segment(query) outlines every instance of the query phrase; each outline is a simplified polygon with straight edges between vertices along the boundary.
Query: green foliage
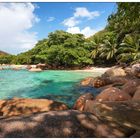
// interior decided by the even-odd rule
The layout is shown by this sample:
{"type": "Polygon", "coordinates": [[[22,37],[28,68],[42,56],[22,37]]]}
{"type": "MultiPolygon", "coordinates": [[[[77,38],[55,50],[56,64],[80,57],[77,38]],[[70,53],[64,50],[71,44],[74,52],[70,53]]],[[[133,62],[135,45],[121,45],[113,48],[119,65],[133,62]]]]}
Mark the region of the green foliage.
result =
{"type": "Polygon", "coordinates": [[[109,25],[108,23],[107,29],[111,31],[115,31],[113,32],[117,33],[117,40],[118,44],[121,43],[124,38],[126,34],[139,33],[140,33],[140,3],[125,3],[127,2],[123,3],[123,2],[121,3],[117,3],[118,8],[116,13],[109,16],[108,21],[109,25]]]}
{"type": "Polygon", "coordinates": [[[0,64],[11,64],[13,59],[15,56],[11,55],[0,55],[0,64]]]}
{"type": "Polygon", "coordinates": [[[131,63],[131,62],[140,60],[140,20],[139,22],[140,16],[140,4],[138,3],[117,3],[118,8],[116,13],[111,14],[108,18],[108,24],[104,30],[100,31],[93,36],[88,39],[92,42],[93,42],[93,50],[91,51],[91,55],[93,59],[94,57],[94,61],[98,59],[98,63],[100,63],[100,60],[104,58],[106,60],[106,64],[109,61],[113,63],[116,62],[122,62],[131,63]]]}
{"type": "Polygon", "coordinates": [[[114,64],[120,62],[132,63],[140,60],[140,7],[140,3],[128,3],[117,3],[117,11],[111,14],[108,18],[108,23],[105,29],[98,32],[92,36],[86,39],[84,37],[82,34],[73,34],[60,30],[58,30],[49,34],[47,39],[40,40],[35,46],[34,48],[24,53],[22,53],[16,56],[0,56],[0,63],[5,63],[26,64],[30,64],[45,63],[51,66],[58,67],[60,66],[65,67],[74,67],[76,66],[81,67],[94,64],[99,65],[114,64]]]}
{"type": "Polygon", "coordinates": [[[118,50],[119,53],[118,58],[121,60],[119,61],[127,62],[128,57],[130,62],[133,61],[135,61],[140,60],[140,35],[133,35],[127,34],[129,35],[126,35],[123,41],[120,45],[119,49],[118,50]]]}
{"type": "Polygon", "coordinates": [[[51,66],[58,67],[60,66],[65,67],[70,67],[79,66],[81,67],[87,65],[93,64],[93,62],[91,58],[90,57],[90,50],[85,47],[86,42],[87,44],[86,40],[82,34],[71,34],[64,31],[59,31],[57,30],[56,32],[50,33],[47,39],[44,39],[38,42],[34,48],[24,53],[22,53],[16,56],[12,61],[12,63],[19,64],[30,64],[45,63],[51,66]]]}

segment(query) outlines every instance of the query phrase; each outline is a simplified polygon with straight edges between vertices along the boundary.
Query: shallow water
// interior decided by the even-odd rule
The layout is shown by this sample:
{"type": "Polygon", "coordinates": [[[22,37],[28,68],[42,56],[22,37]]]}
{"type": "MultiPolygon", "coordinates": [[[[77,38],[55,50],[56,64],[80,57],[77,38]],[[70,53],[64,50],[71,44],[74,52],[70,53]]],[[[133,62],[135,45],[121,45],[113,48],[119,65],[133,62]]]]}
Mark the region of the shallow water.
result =
{"type": "Polygon", "coordinates": [[[97,90],[92,88],[92,89],[81,88],[78,86],[80,81],[86,77],[91,76],[95,76],[95,77],[100,75],[100,73],[82,72],[69,71],[49,70],[41,72],[30,72],[26,70],[15,71],[13,70],[1,70],[0,73],[0,99],[7,99],[15,97],[32,98],[46,98],[64,102],[71,106],[73,104],[77,97],[78,97],[85,92],[88,92],[88,90],[92,90],[92,92],[96,94],[97,90]]]}

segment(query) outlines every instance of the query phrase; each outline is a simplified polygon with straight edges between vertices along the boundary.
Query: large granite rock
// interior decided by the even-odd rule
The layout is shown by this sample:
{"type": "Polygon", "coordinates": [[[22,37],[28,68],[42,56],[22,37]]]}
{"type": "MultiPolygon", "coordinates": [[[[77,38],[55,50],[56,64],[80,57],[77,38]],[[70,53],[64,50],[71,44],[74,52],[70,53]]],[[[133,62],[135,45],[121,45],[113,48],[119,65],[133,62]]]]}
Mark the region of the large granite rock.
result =
{"type": "Polygon", "coordinates": [[[107,85],[108,83],[106,79],[100,77],[96,77],[98,78],[95,78],[92,84],[93,87],[97,88],[107,85]]]}
{"type": "Polygon", "coordinates": [[[46,64],[42,64],[40,63],[36,65],[36,68],[40,68],[40,69],[44,70],[48,67],[47,66],[46,64]]]}
{"type": "Polygon", "coordinates": [[[73,109],[81,111],[83,111],[85,104],[87,100],[93,100],[94,98],[93,94],[89,93],[87,93],[82,95],[76,100],[76,101],[73,107],[73,109]]]}
{"type": "Polygon", "coordinates": [[[123,77],[121,76],[113,76],[115,77],[111,77],[105,78],[109,81],[108,84],[110,81],[110,84],[121,84],[122,85],[126,83],[126,82],[130,79],[124,76],[123,77]]]}
{"type": "Polygon", "coordinates": [[[119,101],[130,100],[131,98],[131,96],[119,89],[114,87],[110,87],[104,90],[99,94],[96,96],[95,100],[100,102],[105,101],[119,101]]]}
{"type": "Polygon", "coordinates": [[[31,65],[27,65],[26,68],[28,70],[32,69],[32,66],[31,65]]]}
{"type": "Polygon", "coordinates": [[[85,106],[84,111],[93,113],[94,114],[100,118],[102,119],[106,119],[111,121],[115,121],[115,122],[124,126],[127,126],[136,130],[140,130],[140,101],[129,101],[111,102],[102,102],[102,103],[93,101],[95,102],[88,100],[90,101],[87,101],[85,106]]]}
{"type": "Polygon", "coordinates": [[[132,70],[132,72],[136,77],[140,78],[140,63],[132,65],[131,72],[132,70]]]}
{"type": "Polygon", "coordinates": [[[122,90],[123,91],[131,96],[133,96],[136,90],[137,86],[139,86],[140,84],[140,80],[138,79],[134,79],[132,80],[128,80],[128,82],[123,85],[122,90]]]}
{"type": "Polygon", "coordinates": [[[13,98],[15,99],[8,100],[4,100],[0,101],[0,113],[2,117],[12,116],[19,115],[23,115],[30,114],[38,112],[50,111],[61,110],[66,110],[69,108],[63,103],[51,100],[45,99],[31,99],[17,98],[13,98]]]}
{"type": "Polygon", "coordinates": [[[125,71],[121,68],[112,68],[108,70],[101,76],[105,77],[109,77],[120,76],[126,76],[126,75],[125,71]]]}
{"type": "Polygon", "coordinates": [[[140,86],[138,86],[135,93],[134,94],[133,98],[131,99],[134,100],[139,100],[140,102],[140,86]]]}
{"type": "Polygon", "coordinates": [[[39,138],[43,137],[48,138],[77,138],[77,137],[82,138],[87,138],[96,137],[100,138],[104,137],[108,138],[111,137],[113,138],[118,137],[128,137],[134,134],[135,130],[126,126],[123,126],[112,121],[104,120],[103,120],[96,116],[91,113],[82,113],[78,111],[70,110],[66,111],[52,111],[45,113],[40,113],[27,116],[23,116],[13,117],[5,119],[0,120],[0,137],[5,138],[35,138],[39,138]]]}
{"type": "Polygon", "coordinates": [[[83,86],[91,86],[93,82],[94,78],[92,77],[88,77],[86,78],[80,82],[80,85],[83,86]]]}
{"type": "Polygon", "coordinates": [[[140,130],[138,131],[137,131],[129,138],[140,138],[140,130]]]}

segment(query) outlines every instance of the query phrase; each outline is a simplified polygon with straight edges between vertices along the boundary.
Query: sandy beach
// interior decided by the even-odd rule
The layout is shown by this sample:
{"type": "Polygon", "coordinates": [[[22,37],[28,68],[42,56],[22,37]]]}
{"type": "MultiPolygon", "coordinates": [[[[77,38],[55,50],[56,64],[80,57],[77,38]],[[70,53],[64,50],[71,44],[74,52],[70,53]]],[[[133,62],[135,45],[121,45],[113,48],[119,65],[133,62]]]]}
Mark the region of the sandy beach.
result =
{"type": "Polygon", "coordinates": [[[96,72],[103,73],[112,67],[107,67],[103,68],[99,67],[92,67],[90,69],[78,70],[73,70],[76,71],[80,72],[78,71],[85,72],[96,72]]]}
{"type": "MultiPolygon", "coordinates": [[[[106,68],[98,67],[91,67],[87,69],[83,69],[79,70],[81,69],[77,70],[67,70],[69,71],[82,72],[91,72],[91,73],[95,72],[96,74],[96,72],[103,73],[112,67],[104,67],[106,68]]],[[[9,68],[9,67],[13,69],[26,69],[28,65],[16,65],[12,64],[14,65],[0,65],[0,68],[5,68],[3,69],[8,68],[9,68]]],[[[35,65],[29,65],[33,68],[34,68],[37,66],[35,65]]]]}

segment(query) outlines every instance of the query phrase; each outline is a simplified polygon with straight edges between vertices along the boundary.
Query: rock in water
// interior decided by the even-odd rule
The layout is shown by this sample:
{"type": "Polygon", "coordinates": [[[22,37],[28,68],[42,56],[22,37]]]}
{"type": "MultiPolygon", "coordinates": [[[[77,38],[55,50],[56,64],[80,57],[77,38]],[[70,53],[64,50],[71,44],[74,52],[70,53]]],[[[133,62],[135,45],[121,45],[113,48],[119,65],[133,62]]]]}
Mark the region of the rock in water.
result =
{"type": "Polygon", "coordinates": [[[93,77],[87,77],[87,78],[81,81],[80,84],[82,86],[91,86],[94,79],[93,77]]]}
{"type": "Polygon", "coordinates": [[[51,100],[45,99],[30,99],[18,98],[14,98],[10,100],[4,100],[0,102],[0,113],[5,117],[9,116],[22,115],[30,114],[40,112],[49,111],[62,110],[66,110],[69,108],[63,103],[51,100]]]}
{"type": "Polygon", "coordinates": [[[99,94],[96,96],[95,100],[100,102],[103,101],[119,101],[130,100],[131,98],[132,97],[119,89],[114,87],[110,87],[104,90],[99,94]]]}
{"type": "Polygon", "coordinates": [[[42,64],[40,63],[36,65],[36,68],[41,68],[39,69],[45,70],[47,66],[46,64],[42,64]]]}
{"type": "Polygon", "coordinates": [[[26,68],[28,70],[29,70],[33,67],[31,65],[27,65],[26,68]]]}
{"type": "Polygon", "coordinates": [[[81,111],[83,111],[85,104],[87,100],[93,100],[94,98],[93,94],[89,93],[88,93],[81,95],[76,101],[76,102],[73,107],[73,109],[81,111]]]}
{"type": "Polygon", "coordinates": [[[93,87],[98,88],[106,85],[106,84],[105,80],[99,77],[97,79],[96,77],[94,81],[93,82],[93,87]]]}

